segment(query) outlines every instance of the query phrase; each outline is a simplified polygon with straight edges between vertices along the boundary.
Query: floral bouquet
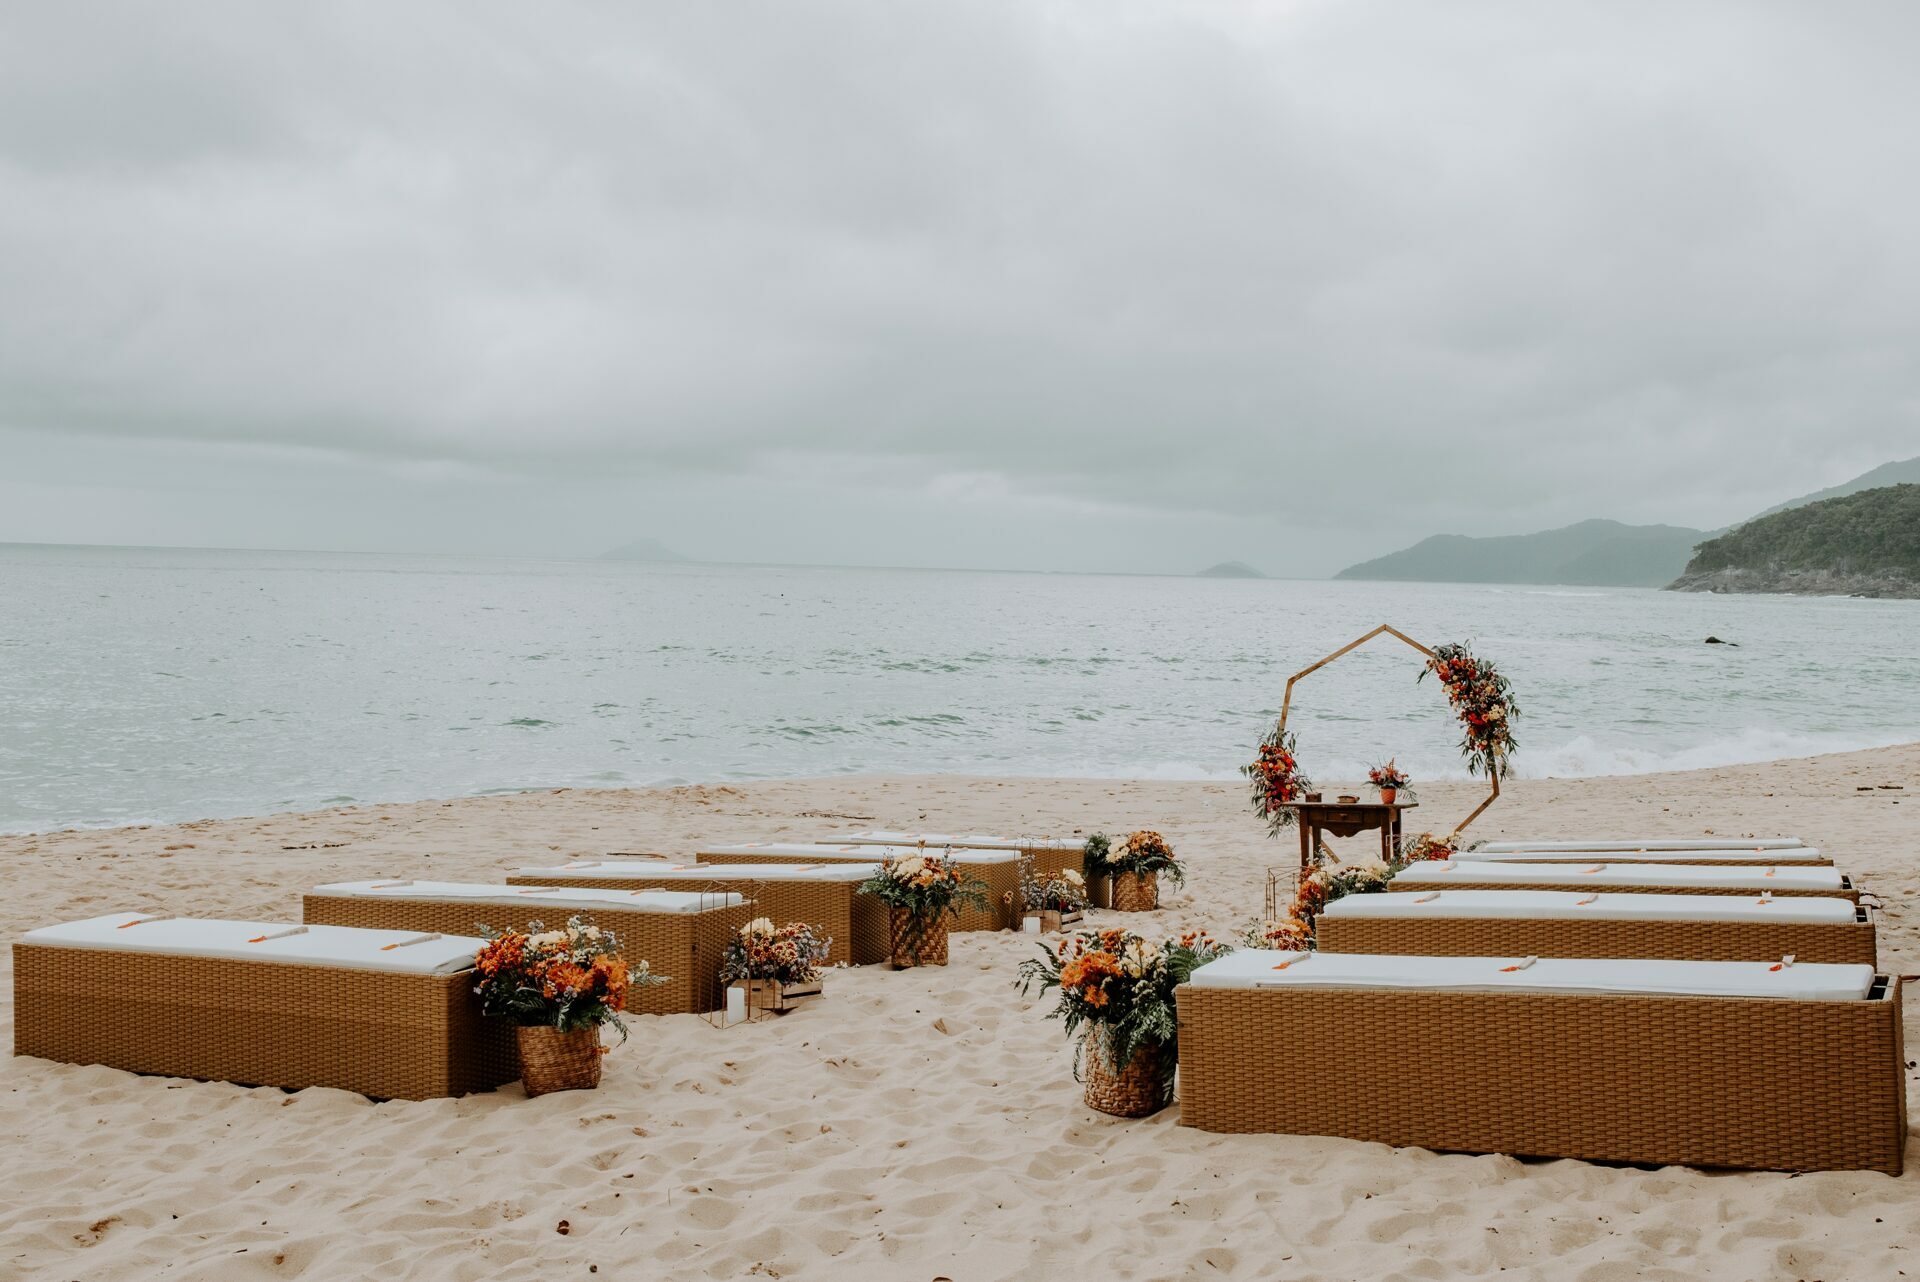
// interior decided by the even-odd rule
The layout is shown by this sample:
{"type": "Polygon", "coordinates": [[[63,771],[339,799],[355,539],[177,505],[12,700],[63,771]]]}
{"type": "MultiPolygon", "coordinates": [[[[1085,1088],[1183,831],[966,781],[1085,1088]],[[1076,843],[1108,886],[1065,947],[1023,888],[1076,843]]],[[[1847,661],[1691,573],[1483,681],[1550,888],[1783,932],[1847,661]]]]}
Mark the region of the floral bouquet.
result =
{"type": "Polygon", "coordinates": [[[1312,947],[1312,935],[1318,915],[1330,903],[1351,894],[1381,893],[1388,890],[1388,885],[1400,866],[1380,860],[1366,860],[1346,865],[1323,864],[1301,880],[1287,918],[1305,929],[1307,947],[1312,947]]]}
{"type": "Polygon", "coordinates": [[[819,967],[829,955],[832,940],[816,938],[812,926],[798,921],[776,926],[769,918],[757,918],[745,925],[728,944],[723,956],[719,977],[724,981],[769,981],[782,985],[814,984],[820,979],[819,967]]]}
{"type": "Polygon", "coordinates": [[[1295,736],[1284,731],[1277,725],[1262,741],[1255,761],[1243,767],[1241,772],[1251,780],[1251,798],[1254,811],[1267,823],[1270,835],[1276,836],[1296,820],[1296,812],[1291,808],[1312,789],[1312,782],[1298,767],[1295,736]]]}
{"type": "Polygon", "coordinates": [[[984,881],[962,875],[948,853],[934,853],[921,849],[885,862],[859,889],[882,900],[889,906],[893,964],[897,967],[925,964],[946,964],[948,918],[957,916],[962,905],[982,909],[989,907],[984,881]]]}
{"type": "Polygon", "coordinates": [[[1425,861],[1443,861],[1452,859],[1459,849],[1458,836],[1437,837],[1430,831],[1405,840],[1400,853],[1399,865],[1403,867],[1408,864],[1425,861]]]}
{"type": "Polygon", "coordinates": [[[483,1014],[505,1018],[522,1027],[550,1027],[563,1032],[609,1024],[626,1035],[620,1016],[631,988],[667,983],[667,978],[652,976],[645,961],[631,967],[620,955],[617,936],[575,915],[564,929],[546,930],[543,922],[530,922],[528,931],[486,931],[487,943],[477,952],[475,966],[480,978],[475,990],[481,998],[483,1014]]]}
{"type": "Polygon", "coordinates": [[[1436,648],[1420,679],[1430,671],[1438,677],[1463,728],[1461,750],[1469,765],[1470,774],[1506,777],[1510,768],[1510,758],[1517,745],[1511,731],[1511,722],[1520,713],[1507,681],[1489,661],[1474,656],[1466,644],[1447,644],[1436,648]]]}
{"type": "Polygon", "coordinates": [[[1076,1039],[1075,1078],[1084,1081],[1089,1106],[1124,1116],[1143,1116],[1165,1106],[1171,1098],[1177,1051],[1177,1023],[1174,991],[1199,966],[1232,950],[1201,932],[1154,944],[1132,932],[1115,929],[1094,932],[1078,932],[1020,965],[1018,985],[1024,995],[1037,984],[1042,993],[1057,988],[1059,998],[1047,1017],[1063,1019],[1068,1037],[1076,1039]]]}
{"type": "Polygon", "coordinates": [[[1242,933],[1241,940],[1249,948],[1280,951],[1302,951],[1313,947],[1313,934],[1310,925],[1293,918],[1259,920],[1249,925],[1242,933]]]}
{"type": "Polygon", "coordinates": [[[1077,919],[1089,907],[1086,880],[1078,870],[1066,869],[1057,877],[1047,878],[1039,875],[1032,860],[1028,859],[1023,862],[1021,877],[1021,893],[1024,913],[1052,914],[1056,919],[1052,925],[1042,929],[1058,929],[1060,919],[1077,919]]]}
{"type": "Polygon", "coordinates": [[[531,922],[527,931],[484,931],[487,940],[474,959],[483,1014],[513,1021],[525,1088],[529,1096],[565,1089],[591,1089],[600,1079],[600,1026],[611,1023],[626,1039],[627,1030],[619,1017],[631,989],[666,983],[666,978],[653,976],[645,960],[630,966],[620,955],[617,937],[576,915],[562,929],[547,931],[542,922],[531,922]]]}
{"type": "Polygon", "coordinates": [[[1106,870],[1117,876],[1132,874],[1139,877],[1165,875],[1177,885],[1184,885],[1184,867],[1178,863],[1170,846],[1157,831],[1141,830],[1130,834],[1123,842],[1117,852],[1110,851],[1105,862],[1106,870]]]}
{"type": "Polygon", "coordinates": [[[1404,772],[1398,769],[1394,760],[1390,759],[1386,764],[1373,766],[1368,773],[1369,783],[1384,794],[1408,791],[1411,783],[1410,777],[1404,772]]]}

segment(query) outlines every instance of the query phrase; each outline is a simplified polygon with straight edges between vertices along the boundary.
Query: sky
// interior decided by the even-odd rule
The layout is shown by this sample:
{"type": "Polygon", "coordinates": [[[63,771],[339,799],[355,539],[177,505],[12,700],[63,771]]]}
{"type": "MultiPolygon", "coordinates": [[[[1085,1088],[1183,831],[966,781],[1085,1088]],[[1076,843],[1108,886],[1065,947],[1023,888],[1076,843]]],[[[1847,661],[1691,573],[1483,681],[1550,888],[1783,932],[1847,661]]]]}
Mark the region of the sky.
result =
{"type": "Polygon", "coordinates": [[[1920,7],[1905,3],[1499,3],[780,0],[663,4],[180,3],[10,6],[0,16],[0,540],[577,556],[642,538],[717,560],[1178,572],[1237,558],[1275,575],[1320,575],[1435,533],[1512,534],[1597,516],[1711,528],[1920,450],[1920,177],[1911,161],[1920,7]]]}

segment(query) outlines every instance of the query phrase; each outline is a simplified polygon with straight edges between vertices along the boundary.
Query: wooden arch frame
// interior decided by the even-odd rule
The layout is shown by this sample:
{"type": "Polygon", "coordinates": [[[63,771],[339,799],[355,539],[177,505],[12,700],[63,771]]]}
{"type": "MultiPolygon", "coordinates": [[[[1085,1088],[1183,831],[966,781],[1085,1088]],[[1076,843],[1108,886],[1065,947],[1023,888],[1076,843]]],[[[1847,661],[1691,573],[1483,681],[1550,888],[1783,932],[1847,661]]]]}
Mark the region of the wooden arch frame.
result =
{"type": "MultiPolygon", "coordinates": [[[[1285,731],[1295,684],[1305,677],[1383,634],[1389,635],[1418,651],[1430,662],[1435,656],[1435,651],[1388,624],[1381,625],[1289,677],[1286,683],[1278,726],[1281,733],[1285,731]]],[[[1449,833],[1449,839],[1455,838],[1500,797],[1499,763],[1495,762],[1489,773],[1491,788],[1489,795],[1449,833]]]]}

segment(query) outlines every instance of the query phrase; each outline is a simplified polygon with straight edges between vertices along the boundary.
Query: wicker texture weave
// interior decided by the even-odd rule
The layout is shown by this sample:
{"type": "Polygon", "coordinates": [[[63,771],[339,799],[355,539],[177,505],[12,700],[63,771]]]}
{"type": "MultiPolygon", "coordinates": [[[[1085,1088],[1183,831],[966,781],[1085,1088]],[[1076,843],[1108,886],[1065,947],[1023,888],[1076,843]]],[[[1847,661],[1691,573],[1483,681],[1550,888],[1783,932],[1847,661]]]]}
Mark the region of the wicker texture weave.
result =
{"type": "MultiPolygon", "coordinates": [[[[1425,892],[1439,890],[1514,890],[1566,891],[1583,889],[1564,881],[1545,883],[1488,882],[1464,879],[1456,883],[1450,880],[1442,884],[1427,881],[1402,883],[1398,877],[1386,884],[1389,892],[1425,892]]],[[[1608,885],[1594,888],[1609,894],[1625,893],[1752,896],[1758,893],[1757,888],[1703,887],[1684,887],[1665,885],[1608,885]]],[[[1860,893],[1849,877],[1842,877],[1841,889],[1775,889],[1770,892],[1777,898],[1808,896],[1850,899],[1857,904],[1860,893]]]]}
{"type": "MultiPolygon", "coordinates": [[[[1557,851],[1524,852],[1524,859],[1520,858],[1520,852],[1513,852],[1512,859],[1498,862],[1516,862],[1570,864],[1603,862],[1611,865],[1626,864],[1688,864],[1687,851],[1557,851]]],[[[1690,862],[1707,862],[1716,867],[1787,866],[1806,868],[1832,865],[1832,858],[1823,856],[1817,859],[1782,861],[1779,851],[1757,851],[1739,857],[1717,858],[1710,861],[1694,860],[1690,862]]]]}
{"type": "Polygon", "coordinates": [[[1111,882],[1111,900],[1113,910],[1124,912],[1146,912],[1156,910],[1159,906],[1157,882],[1157,872],[1137,873],[1121,872],[1113,875],[1111,882]]]}
{"type": "MultiPolygon", "coordinates": [[[[965,875],[979,879],[984,883],[989,905],[983,909],[962,906],[957,919],[950,919],[949,926],[953,931],[1018,930],[1023,904],[1020,887],[1020,863],[1017,857],[1009,857],[1005,862],[980,865],[960,865],[965,875]]],[[[795,858],[789,854],[729,853],[725,856],[730,863],[748,864],[765,863],[793,863],[795,858]]],[[[876,858],[829,851],[808,860],[815,863],[876,862],[876,858]]]]}
{"type": "Polygon", "coordinates": [[[1019,846],[1020,852],[1032,859],[1036,872],[1044,879],[1058,879],[1069,869],[1084,874],[1084,852],[1080,849],[1059,849],[1051,847],[1019,846]]]}
{"type": "Polygon", "coordinates": [[[725,992],[717,974],[727,943],[757,912],[753,904],[715,907],[694,913],[646,912],[609,907],[588,911],[538,903],[515,909],[465,900],[338,896],[309,893],[303,899],[303,921],[310,923],[473,935],[481,922],[496,928],[524,928],[530,919],[543,919],[553,926],[577,913],[616,933],[629,963],[646,960],[654,974],[668,978],[666,984],[630,990],[628,1011],[639,1014],[701,1013],[722,1007],[725,992]]]}
{"type": "Polygon", "coordinates": [[[296,1089],[323,1085],[379,1098],[426,1099],[493,1089],[520,1074],[510,1025],[480,1016],[472,971],[427,976],[319,966],[14,944],[14,1054],[148,1073],[296,1089]],[[114,1002],[104,1015],[98,1004],[102,962],[111,965],[114,1002]]]}
{"type": "Polygon", "coordinates": [[[1318,1134],[1441,1150],[1787,1170],[1860,1169],[1900,1173],[1906,1122],[1898,980],[1882,979],[1869,1001],[1843,1002],[1594,994],[1363,989],[1179,989],[1182,1123],[1210,1131],[1318,1134]],[[1448,1065],[1392,1090],[1379,1085],[1382,1065],[1448,1065]]]}
{"type": "Polygon", "coordinates": [[[1802,962],[1877,965],[1875,924],[1862,911],[1862,919],[1849,923],[1664,920],[1570,920],[1535,918],[1355,918],[1321,915],[1316,926],[1317,947],[1326,952],[1428,956],[1623,958],[1728,961],[1773,960],[1790,953],[1802,962]]]}
{"type": "MultiPolygon", "coordinates": [[[[725,877],[696,881],[678,879],[659,883],[663,889],[701,893],[737,893],[756,902],[756,914],[781,923],[802,920],[833,941],[827,959],[829,964],[865,965],[887,961],[890,951],[885,902],[859,892],[856,882],[765,881],[747,877],[725,877]]],[[[646,883],[629,878],[596,877],[590,873],[542,872],[538,875],[511,875],[506,882],[513,885],[632,890],[646,883]]]]}
{"type": "Polygon", "coordinates": [[[949,959],[949,925],[946,916],[917,917],[906,908],[890,907],[889,914],[891,963],[894,967],[900,969],[931,965],[946,966],[949,959]]]}
{"type": "Polygon", "coordinates": [[[1132,1118],[1148,1116],[1163,1109],[1171,1100],[1176,1058],[1164,1044],[1150,1043],[1138,1047],[1127,1065],[1115,1073],[1100,1033],[1090,1033],[1082,1048],[1080,1065],[1085,1104],[1094,1110],[1114,1116],[1132,1118]]]}
{"type": "Polygon", "coordinates": [[[587,1027],[564,1032],[552,1027],[518,1026],[514,1029],[521,1062],[521,1075],[526,1095],[530,1097],[561,1091],[597,1088],[601,1079],[601,1044],[599,1027],[587,1027]]]}

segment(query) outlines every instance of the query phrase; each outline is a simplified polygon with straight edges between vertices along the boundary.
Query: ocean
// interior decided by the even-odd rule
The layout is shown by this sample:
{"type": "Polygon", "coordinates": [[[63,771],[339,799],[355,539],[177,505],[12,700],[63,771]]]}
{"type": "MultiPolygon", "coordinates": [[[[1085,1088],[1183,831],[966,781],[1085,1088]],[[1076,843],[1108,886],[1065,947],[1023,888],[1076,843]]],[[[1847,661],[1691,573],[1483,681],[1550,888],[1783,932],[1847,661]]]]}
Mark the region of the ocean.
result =
{"type": "MultiPolygon", "coordinates": [[[[1517,774],[1533,777],[1650,772],[1884,745],[1920,737],[1920,601],[1686,595],[1634,590],[635,563],[0,545],[0,832],[32,831],[571,786],[598,787],[869,773],[1231,779],[1276,715],[1287,676],[1383,621],[1425,642],[1468,641],[1510,677],[1519,704],[1517,774]]],[[[1464,775],[1445,698],[1409,649],[1385,637],[1300,683],[1293,720],[1308,773],[1338,781],[1392,755],[1418,779],[1464,775]]]]}

